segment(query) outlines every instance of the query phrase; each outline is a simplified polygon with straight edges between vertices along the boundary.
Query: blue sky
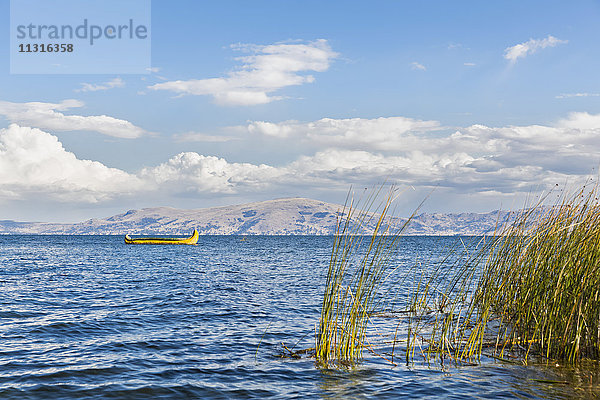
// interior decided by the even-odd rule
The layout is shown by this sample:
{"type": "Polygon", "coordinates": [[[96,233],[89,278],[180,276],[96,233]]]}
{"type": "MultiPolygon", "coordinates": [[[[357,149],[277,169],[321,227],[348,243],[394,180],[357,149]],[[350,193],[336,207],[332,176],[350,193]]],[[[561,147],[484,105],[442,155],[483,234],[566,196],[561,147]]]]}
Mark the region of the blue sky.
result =
{"type": "Polygon", "coordinates": [[[373,186],[386,180],[407,188],[401,204],[406,214],[434,189],[425,206],[426,211],[483,211],[520,206],[526,196],[559,184],[576,184],[595,174],[600,158],[600,54],[598,42],[600,5],[597,1],[412,2],[404,1],[335,2],[299,1],[152,1],[151,74],[10,75],[9,62],[9,0],[0,1],[1,51],[4,66],[0,66],[0,219],[67,221],[110,215],[127,209],[162,205],[193,208],[296,196],[341,203],[349,187],[373,186]]]}

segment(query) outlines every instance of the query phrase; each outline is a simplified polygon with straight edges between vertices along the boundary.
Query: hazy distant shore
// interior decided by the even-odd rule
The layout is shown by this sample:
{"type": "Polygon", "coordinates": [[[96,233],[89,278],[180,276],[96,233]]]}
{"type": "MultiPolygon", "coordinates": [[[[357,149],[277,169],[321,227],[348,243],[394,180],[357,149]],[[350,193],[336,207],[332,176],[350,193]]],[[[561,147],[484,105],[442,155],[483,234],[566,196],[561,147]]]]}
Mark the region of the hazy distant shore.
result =
{"type": "MultiPolygon", "coordinates": [[[[201,235],[330,235],[334,233],[337,213],[343,206],[315,200],[302,198],[288,198],[230,206],[188,210],[165,207],[149,208],[138,210],[130,210],[124,213],[101,219],[92,219],[77,223],[56,223],[0,221],[0,234],[116,234],[189,234],[193,229],[197,229],[201,235]]],[[[498,223],[509,217],[510,213],[506,211],[494,211],[487,213],[425,213],[415,216],[405,231],[406,235],[427,235],[436,236],[459,235],[483,235],[493,233],[498,223]]],[[[407,219],[399,218],[399,222],[407,219]]]]}

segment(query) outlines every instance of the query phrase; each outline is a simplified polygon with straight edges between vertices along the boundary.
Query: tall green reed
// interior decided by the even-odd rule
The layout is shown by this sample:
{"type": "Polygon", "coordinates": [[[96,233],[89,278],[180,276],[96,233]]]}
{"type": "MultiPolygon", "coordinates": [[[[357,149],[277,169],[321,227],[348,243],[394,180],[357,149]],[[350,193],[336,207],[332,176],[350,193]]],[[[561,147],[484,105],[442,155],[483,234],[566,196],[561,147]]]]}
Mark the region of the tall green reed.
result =
{"type": "Polygon", "coordinates": [[[428,323],[422,323],[415,329],[409,328],[409,344],[407,350],[407,362],[413,358],[417,339],[425,346],[426,357],[449,357],[456,360],[471,361],[483,354],[503,358],[510,352],[526,364],[532,357],[538,360],[561,360],[572,365],[584,359],[600,360],[600,208],[598,204],[598,187],[588,190],[584,188],[572,195],[562,196],[553,206],[546,206],[541,202],[518,213],[512,222],[498,228],[497,232],[484,245],[472,250],[452,268],[439,269],[413,292],[410,309],[413,318],[421,321],[423,315],[429,314],[428,323]],[[443,292],[444,307],[432,313],[434,301],[431,292],[443,292]],[[442,289],[431,287],[442,281],[448,282],[442,289]]]}
{"type": "Polygon", "coordinates": [[[399,193],[398,189],[392,185],[386,193],[382,186],[356,199],[349,193],[343,208],[338,214],[336,228],[316,336],[316,359],[321,362],[334,361],[344,363],[354,362],[362,356],[363,349],[368,346],[365,336],[370,315],[382,306],[387,299],[385,293],[380,292],[381,286],[391,275],[396,268],[393,262],[402,232],[410,220],[400,220],[394,217],[394,201],[399,193]]]}

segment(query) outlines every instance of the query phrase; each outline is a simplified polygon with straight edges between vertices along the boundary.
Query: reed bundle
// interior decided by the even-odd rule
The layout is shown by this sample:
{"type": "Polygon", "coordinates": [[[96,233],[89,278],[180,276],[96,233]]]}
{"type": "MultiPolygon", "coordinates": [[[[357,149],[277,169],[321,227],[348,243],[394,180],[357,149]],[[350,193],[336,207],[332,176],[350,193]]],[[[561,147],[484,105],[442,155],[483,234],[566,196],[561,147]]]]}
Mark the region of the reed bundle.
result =
{"type": "MultiPolygon", "coordinates": [[[[564,196],[550,208],[540,203],[519,213],[513,222],[501,228],[495,236],[453,268],[444,290],[444,307],[415,329],[409,324],[409,345],[407,349],[407,363],[414,353],[414,347],[417,340],[425,344],[427,356],[448,356],[456,360],[472,360],[491,348],[493,357],[502,357],[508,352],[517,353],[525,364],[530,359],[560,360],[573,365],[584,359],[600,360],[600,210],[597,187],[592,190],[582,190],[569,197],[564,196]]],[[[430,288],[439,280],[440,271],[417,288],[412,295],[411,309],[414,320],[423,321],[420,317],[434,306],[430,288]]]]}
{"type": "Polygon", "coordinates": [[[381,291],[381,286],[396,268],[394,261],[401,234],[410,220],[400,221],[393,217],[394,201],[398,194],[398,189],[392,186],[385,194],[383,186],[356,199],[349,195],[342,210],[338,214],[335,236],[329,265],[315,344],[317,361],[352,362],[361,357],[363,348],[367,346],[365,339],[367,325],[371,314],[382,307],[386,300],[386,294],[381,291]]]}

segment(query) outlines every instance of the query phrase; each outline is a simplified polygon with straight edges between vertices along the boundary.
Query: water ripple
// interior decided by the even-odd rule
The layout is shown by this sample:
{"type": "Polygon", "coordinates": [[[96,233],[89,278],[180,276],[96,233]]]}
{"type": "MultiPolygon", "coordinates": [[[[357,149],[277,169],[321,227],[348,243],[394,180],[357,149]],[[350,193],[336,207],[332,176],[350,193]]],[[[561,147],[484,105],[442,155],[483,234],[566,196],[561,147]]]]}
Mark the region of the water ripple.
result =
{"type": "MultiPolygon", "coordinates": [[[[323,278],[329,258],[330,237],[250,237],[242,243],[237,237],[202,237],[198,246],[125,246],[121,237],[25,236],[1,236],[0,244],[0,399],[112,399],[299,398],[350,399],[383,398],[565,398],[592,397],[600,380],[598,372],[495,365],[456,368],[447,372],[437,368],[392,366],[376,358],[370,358],[353,370],[318,369],[312,359],[280,359],[281,342],[304,349],[313,345],[314,325],[318,317],[323,278]],[[567,387],[540,383],[544,379],[557,378],[574,382],[567,387]]],[[[407,238],[398,261],[412,266],[416,254],[436,255],[448,246],[449,238],[407,238]]]]}

